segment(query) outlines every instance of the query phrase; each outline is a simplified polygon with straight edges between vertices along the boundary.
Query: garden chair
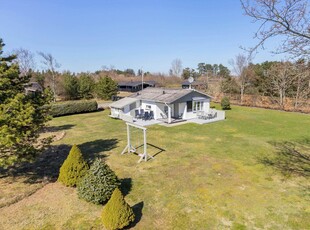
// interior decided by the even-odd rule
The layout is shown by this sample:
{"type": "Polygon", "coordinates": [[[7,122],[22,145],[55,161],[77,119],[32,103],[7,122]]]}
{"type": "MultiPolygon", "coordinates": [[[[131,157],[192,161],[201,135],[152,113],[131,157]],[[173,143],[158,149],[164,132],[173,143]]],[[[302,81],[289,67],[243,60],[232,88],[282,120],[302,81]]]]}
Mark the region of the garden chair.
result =
{"type": "Polygon", "coordinates": [[[148,120],[150,115],[149,116],[149,112],[147,111],[144,113],[143,120],[148,120]]]}
{"type": "Polygon", "coordinates": [[[149,117],[150,121],[152,119],[154,119],[154,111],[150,111],[149,117]]]}
{"type": "Polygon", "coordinates": [[[144,116],[144,109],[140,109],[140,117],[143,118],[144,116]]]}

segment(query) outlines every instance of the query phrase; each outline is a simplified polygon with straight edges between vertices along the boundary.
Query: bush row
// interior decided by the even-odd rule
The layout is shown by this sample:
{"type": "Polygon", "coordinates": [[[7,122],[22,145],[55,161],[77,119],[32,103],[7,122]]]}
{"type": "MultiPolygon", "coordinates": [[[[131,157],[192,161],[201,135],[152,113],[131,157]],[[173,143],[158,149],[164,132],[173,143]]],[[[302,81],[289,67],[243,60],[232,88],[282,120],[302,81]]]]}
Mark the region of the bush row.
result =
{"type": "Polygon", "coordinates": [[[57,117],[66,115],[70,115],[74,114],[92,112],[97,111],[98,107],[98,105],[96,101],[69,101],[67,102],[59,103],[55,103],[51,105],[51,114],[53,117],[57,117]]]}

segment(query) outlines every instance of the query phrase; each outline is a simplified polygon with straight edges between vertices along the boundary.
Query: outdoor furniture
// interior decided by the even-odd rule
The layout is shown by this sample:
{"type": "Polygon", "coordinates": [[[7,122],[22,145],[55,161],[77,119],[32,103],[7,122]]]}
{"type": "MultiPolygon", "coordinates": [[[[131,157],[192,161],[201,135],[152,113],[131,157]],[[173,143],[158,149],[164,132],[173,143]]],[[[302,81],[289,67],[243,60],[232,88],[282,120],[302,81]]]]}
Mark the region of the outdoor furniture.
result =
{"type": "Polygon", "coordinates": [[[149,117],[150,121],[152,119],[154,119],[154,111],[150,111],[149,117]]]}
{"type": "Polygon", "coordinates": [[[141,119],[141,115],[138,109],[136,109],[135,112],[135,118],[139,119],[140,117],[141,119]]]}
{"type": "Polygon", "coordinates": [[[148,111],[147,111],[144,113],[143,120],[149,120],[149,118],[150,116],[148,111]]]}
{"type": "Polygon", "coordinates": [[[144,112],[145,114],[144,109],[140,109],[140,118],[143,118],[144,116],[144,112]]]}

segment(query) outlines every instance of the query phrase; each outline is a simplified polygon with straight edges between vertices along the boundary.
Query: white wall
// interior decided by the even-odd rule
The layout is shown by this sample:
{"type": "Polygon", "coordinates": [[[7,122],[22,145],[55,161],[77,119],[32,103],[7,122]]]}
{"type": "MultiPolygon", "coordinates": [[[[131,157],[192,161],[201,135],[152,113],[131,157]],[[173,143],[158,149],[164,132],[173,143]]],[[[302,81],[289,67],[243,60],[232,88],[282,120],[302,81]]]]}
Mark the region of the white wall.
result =
{"type": "MultiPolygon", "coordinates": [[[[184,103],[185,105],[183,119],[190,119],[195,118],[197,117],[197,113],[196,111],[188,112],[187,111],[187,103],[184,103]]],[[[209,113],[210,109],[210,99],[207,99],[203,101],[203,110],[205,113],[209,113]]]]}
{"type": "Polygon", "coordinates": [[[142,101],[141,104],[140,109],[144,109],[144,112],[148,111],[149,113],[152,110],[154,113],[154,118],[157,119],[156,117],[157,109],[156,103],[152,101],[142,101]],[[150,108],[147,108],[147,106],[150,106],[150,108]]]}
{"type": "Polygon", "coordinates": [[[204,101],[203,104],[203,110],[205,113],[209,113],[210,107],[210,99],[208,99],[204,101]]]}
{"type": "Polygon", "coordinates": [[[111,108],[111,116],[116,118],[120,118],[120,114],[123,113],[121,109],[113,108],[111,108]]]}
{"type": "Polygon", "coordinates": [[[155,113],[154,116],[155,119],[160,119],[164,117],[165,116],[166,116],[164,109],[165,108],[165,104],[161,103],[156,103],[156,106],[157,108],[155,113]]]}

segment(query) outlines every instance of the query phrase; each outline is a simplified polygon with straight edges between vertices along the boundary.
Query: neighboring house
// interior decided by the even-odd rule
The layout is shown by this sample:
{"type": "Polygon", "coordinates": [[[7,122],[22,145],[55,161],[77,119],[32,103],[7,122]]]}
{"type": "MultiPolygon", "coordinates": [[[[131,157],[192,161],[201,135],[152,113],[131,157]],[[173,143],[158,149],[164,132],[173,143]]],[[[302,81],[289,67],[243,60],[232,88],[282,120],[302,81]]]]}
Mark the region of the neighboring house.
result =
{"type": "Polygon", "coordinates": [[[204,93],[191,89],[174,89],[152,88],[147,88],[128,97],[126,97],[110,104],[111,112],[111,117],[123,119],[124,116],[133,118],[132,119],[144,117],[146,113],[147,115],[146,119],[160,120],[169,123],[176,120],[186,120],[198,118],[199,114],[207,114],[211,113],[210,106],[211,97],[204,93]]]}
{"type": "Polygon", "coordinates": [[[207,83],[203,82],[195,81],[191,83],[189,81],[185,81],[183,82],[182,83],[182,89],[191,89],[189,88],[200,90],[206,90],[207,88],[207,83]]]}
{"type": "MultiPolygon", "coordinates": [[[[121,91],[133,92],[137,92],[141,90],[142,90],[142,82],[140,81],[129,81],[127,82],[119,82],[118,85],[118,90],[121,91]]],[[[144,81],[143,84],[143,89],[147,88],[148,87],[155,87],[156,83],[155,81],[144,81]]]]}
{"type": "Polygon", "coordinates": [[[25,87],[25,92],[27,95],[30,94],[37,92],[43,92],[43,88],[42,87],[39,83],[35,82],[30,82],[26,84],[25,87]]]}

